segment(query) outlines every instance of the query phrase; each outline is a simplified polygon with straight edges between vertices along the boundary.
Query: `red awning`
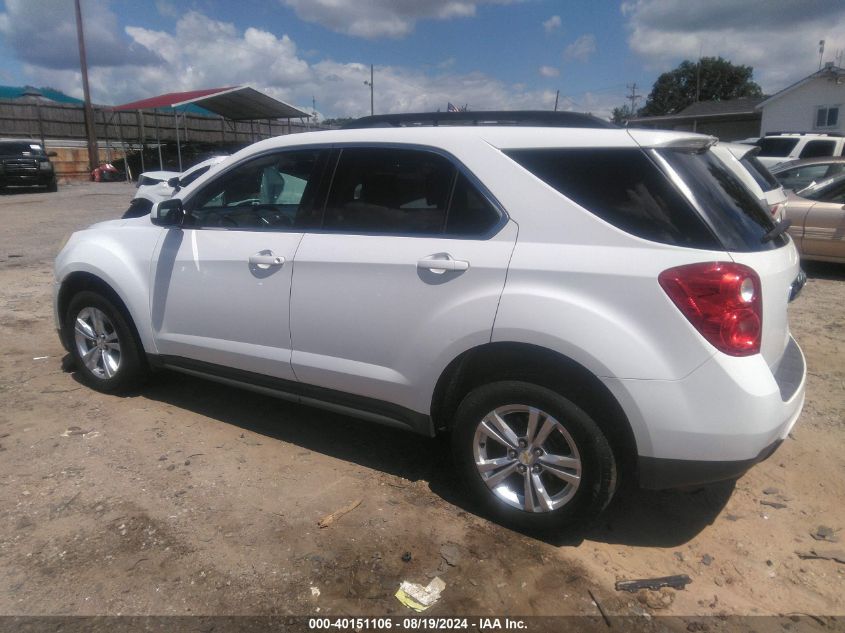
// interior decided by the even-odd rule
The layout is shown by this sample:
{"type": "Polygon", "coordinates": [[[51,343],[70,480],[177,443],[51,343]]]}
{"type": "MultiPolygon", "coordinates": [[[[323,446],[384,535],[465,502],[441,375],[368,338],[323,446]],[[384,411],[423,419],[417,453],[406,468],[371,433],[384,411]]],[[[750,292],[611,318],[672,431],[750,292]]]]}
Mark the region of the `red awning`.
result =
{"type": "Polygon", "coordinates": [[[113,107],[112,110],[119,111],[171,108],[193,104],[232,120],[249,120],[287,118],[305,118],[310,116],[308,113],[269,96],[248,86],[239,86],[170,93],[157,96],[113,107]]]}

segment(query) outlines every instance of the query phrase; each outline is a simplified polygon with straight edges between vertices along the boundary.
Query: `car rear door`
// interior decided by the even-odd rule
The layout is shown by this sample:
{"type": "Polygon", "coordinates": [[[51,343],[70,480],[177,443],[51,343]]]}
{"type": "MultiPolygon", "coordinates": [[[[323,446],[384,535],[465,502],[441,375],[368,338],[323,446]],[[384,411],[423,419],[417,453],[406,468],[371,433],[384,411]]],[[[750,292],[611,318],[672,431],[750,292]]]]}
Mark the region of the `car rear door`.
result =
{"type": "Polygon", "coordinates": [[[517,230],[483,188],[450,159],[433,151],[390,147],[351,147],[341,149],[320,231],[307,231],[295,256],[291,305],[292,363],[297,378],[304,383],[398,405],[419,413],[428,413],[434,383],[453,349],[463,350],[488,342],[517,230]]]}

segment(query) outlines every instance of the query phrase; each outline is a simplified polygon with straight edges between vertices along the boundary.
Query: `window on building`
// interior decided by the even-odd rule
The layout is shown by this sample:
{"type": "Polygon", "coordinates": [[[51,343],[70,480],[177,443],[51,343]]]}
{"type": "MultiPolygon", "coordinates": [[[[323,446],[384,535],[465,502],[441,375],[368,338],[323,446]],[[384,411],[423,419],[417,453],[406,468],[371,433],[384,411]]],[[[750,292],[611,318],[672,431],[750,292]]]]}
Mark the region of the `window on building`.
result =
{"type": "Polygon", "coordinates": [[[818,106],[816,112],[816,119],[815,128],[833,128],[838,126],[839,105],[834,106],[818,106]]]}

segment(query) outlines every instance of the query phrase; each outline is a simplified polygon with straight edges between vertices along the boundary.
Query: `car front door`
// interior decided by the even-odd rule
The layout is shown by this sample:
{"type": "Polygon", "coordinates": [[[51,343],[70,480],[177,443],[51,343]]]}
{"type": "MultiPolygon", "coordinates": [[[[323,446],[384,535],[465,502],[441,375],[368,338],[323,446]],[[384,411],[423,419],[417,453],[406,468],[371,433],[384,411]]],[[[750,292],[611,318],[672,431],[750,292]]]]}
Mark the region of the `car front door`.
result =
{"type": "Polygon", "coordinates": [[[444,155],[417,149],[358,147],[341,149],[320,230],[306,232],[295,258],[291,306],[292,362],[297,378],[304,383],[394,404],[416,412],[427,413],[434,381],[452,351],[488,342],[517,230],[472,177],[444,155]]]}
{"type": "Polygon", "coordinates": [[[328,154],[321,150],[291,150],[268,153],[235,166],[207,184],[185,201],[186,218],[183,227],[169,229],[160,242],[153,265],[151,311],[158,352],[167,363],[214,371],[239,370],[295,381],[290,362],[289,299],[293,259],[314,205],[315,192],[328,154]]]}

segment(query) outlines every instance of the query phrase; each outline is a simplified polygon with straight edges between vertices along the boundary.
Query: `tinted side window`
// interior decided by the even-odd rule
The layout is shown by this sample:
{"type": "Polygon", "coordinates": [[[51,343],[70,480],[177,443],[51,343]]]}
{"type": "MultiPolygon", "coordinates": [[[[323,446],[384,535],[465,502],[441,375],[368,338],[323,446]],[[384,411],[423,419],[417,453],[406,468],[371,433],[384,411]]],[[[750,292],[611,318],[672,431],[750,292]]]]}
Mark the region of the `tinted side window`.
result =
{"type": "Polygon", "coordinates": [[[782,138],[762,137],[758,143],[761,148],[758,156],[773,157],[784,157],[789,156],[790,152],[794,149],[798,142],[798,138],[782,138]]]}
{"type": "Polygon", "coordinates": [[[458,176],[448,213],[445,232],[450,235],[483,235],[493,228],[499,221],[501,216],[495,208],[472,184],[462,172],[458,176]]]}
{"type": "Polygon", "coordinates": [[[807,142],[800,154],[800,158],[807,158],[821,156],[833,156],[835,145],[835,141],[821,140],[813,140],[807,142]]]}
{"type": "Polygon", "coordinates": [[[336,168],[324,215],[323,229],[357,232],[401,234],[439,234],[443,232],[446,214],[456,175],[456,168],[444,157],[426,151],[386,148],[345,148],[342,152],[336,168]]]}
{"type": "Polygon", "coordinates": [[[282,230],[294,227],[308,226],[313,210],[313,192],[322,169],[325,153],[317,149],[280,152],[260,157],[236,167],[205,186],[190,202],[185,224],[197,227],[225,228],[253,230],[282,230]]]}
{"type": "Polygon", "coordinates": [[[603,149],[539,149],[506,151],[507,155],[552,187],[587,210],[620,229],[642,238],[663,243],[707,249],[720,249],[719,243],[692,206],[641,149],[603,149]]]}
{"type": "Polygon", "coordinates": [[[180,179],[180,187],[186,187],[208,171],[210,170],[210,166],[205,166],[194,171],[190,174],[180,179]]]}
{"type": "Polygon", "coordinates": [[[770,191],[778,188],[780,184],[763,164],[754,155],[748,154],[740,160],[740,161],[746,169],[752,176],[763,191],[770,191]]]}

